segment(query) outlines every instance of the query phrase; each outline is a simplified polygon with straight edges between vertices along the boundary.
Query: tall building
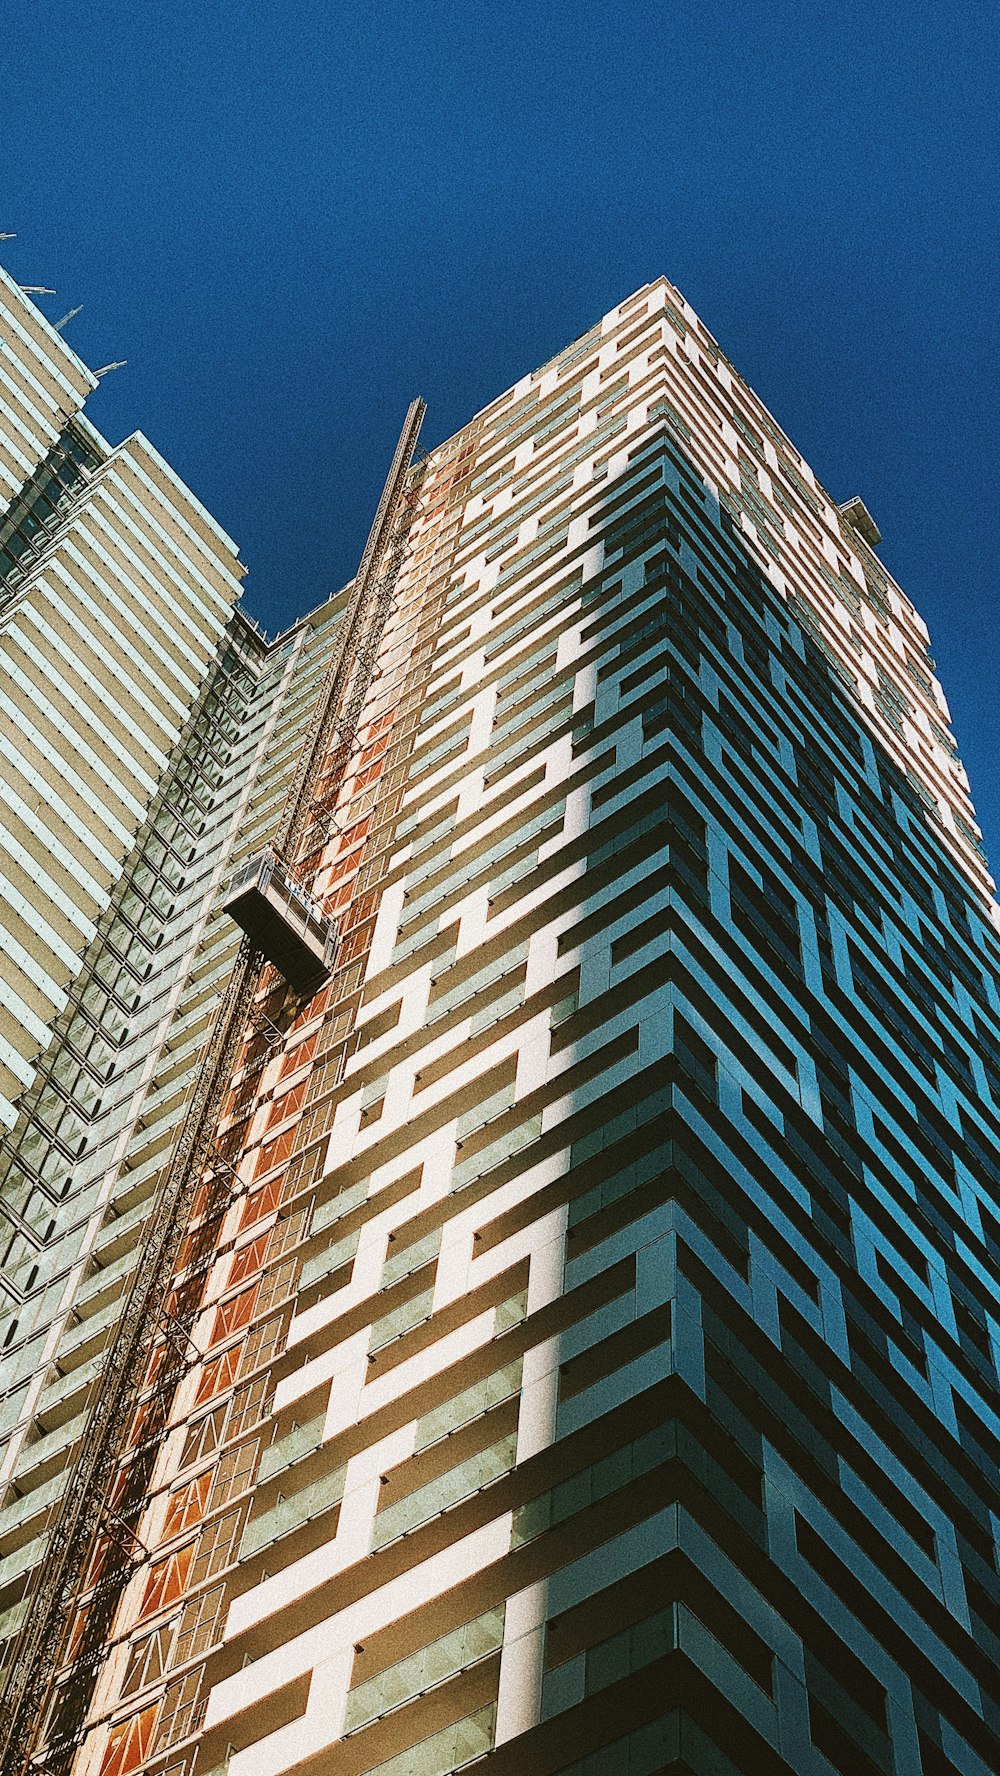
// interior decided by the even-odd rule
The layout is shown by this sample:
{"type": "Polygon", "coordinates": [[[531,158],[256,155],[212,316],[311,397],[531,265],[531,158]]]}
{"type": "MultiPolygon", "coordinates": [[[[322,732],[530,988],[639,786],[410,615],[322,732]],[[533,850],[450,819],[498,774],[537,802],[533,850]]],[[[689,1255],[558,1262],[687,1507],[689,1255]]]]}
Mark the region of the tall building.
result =
{"type": "Polygon", "coordinates": [[[877,558],[878,531],[860,498],[836,505],[676,289],[657,279],[426,456],[413,456],[420,404],[410,411],[356,581],[271,643],[236,608],[236,552],[142,439],[112,451],[79,415],[88,375],[8,283],[0,292],[18,321],[0,357],[15,446],[3,460],[13,536],[0,636],[19,673],[4,750],[5,1142],[0,1577],[5,1772],[60,1776],[613,1776],[986,1776],[1000,1768],[1000,1415],[1000,936],[992,883],[920,617],[877,558]],[[45,498],[44,536],[25,522],[45,498]]]}

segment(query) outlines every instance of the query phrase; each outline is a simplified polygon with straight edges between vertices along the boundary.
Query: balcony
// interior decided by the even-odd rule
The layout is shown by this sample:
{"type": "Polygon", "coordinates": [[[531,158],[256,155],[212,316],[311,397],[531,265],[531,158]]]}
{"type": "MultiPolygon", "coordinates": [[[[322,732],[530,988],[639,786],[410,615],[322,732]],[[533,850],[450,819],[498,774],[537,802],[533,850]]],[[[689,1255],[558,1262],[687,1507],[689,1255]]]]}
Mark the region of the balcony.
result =
{"type": "Polygon", "coordinates": [[[263,952],[297,993],[314,993],[325,983],[332,969],[337,949],[337,927],[295,879],[269,847],[244,864],[231,880],[223,901],[223,909],[246,932],[255,948],[263,952]]]}

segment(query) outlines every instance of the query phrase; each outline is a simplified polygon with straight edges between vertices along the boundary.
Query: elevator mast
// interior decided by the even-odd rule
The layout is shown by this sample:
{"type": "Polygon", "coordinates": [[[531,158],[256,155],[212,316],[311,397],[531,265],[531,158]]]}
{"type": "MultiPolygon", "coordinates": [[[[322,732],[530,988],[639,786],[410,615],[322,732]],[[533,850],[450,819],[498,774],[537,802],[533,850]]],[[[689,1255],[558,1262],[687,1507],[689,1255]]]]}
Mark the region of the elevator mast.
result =
{"type": "MultiPolygon", "coordinates": [[[[210,1168],[219,1114],[254,1002],[266,956],[245,936],[228,984],[216,1012],[178,1137],[159,1181],[136,1266],[94,1393],[29,1602],[0,1703],[0,1768],[5,1776],[27,1776],[41,1751],[55,1683],[65,1651],[73,1607],[82,1590],[100,1538],[116,1538],[110,1495],[155,1336],[165,1328],[174,1260],[204,1174],[210,1168]]],[[[323,772],[325,806],[344,774],[384,631],[415,505],[407,482],[426,405],[419,398],[410,404],[384,488],[271,849],[286,871],[293,875],[298,844],[313,814],[315,786],[323,772]]],[[[63,1742],[83,1734],[90,1691],[85,1684],[73,1711],[78,1719],[60,1722],[63,1742]]],[[[126,1561],[108,1620],[131,1569],[126,1561]]]]}

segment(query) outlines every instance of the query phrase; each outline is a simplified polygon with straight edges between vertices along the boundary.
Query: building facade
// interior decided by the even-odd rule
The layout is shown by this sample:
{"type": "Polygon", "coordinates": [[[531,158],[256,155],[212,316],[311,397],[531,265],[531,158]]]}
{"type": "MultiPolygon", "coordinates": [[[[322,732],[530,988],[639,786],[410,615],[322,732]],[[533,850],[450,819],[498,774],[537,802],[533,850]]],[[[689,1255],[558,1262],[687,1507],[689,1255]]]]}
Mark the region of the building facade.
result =
{"type": "MultiPolygon", "coordinates": [[[[836,505],[678,292],[658,279],[417,463],[398,456],[357,581],[272,643],[235,611],[236,554],[143,443],[112,452],[78,416],[87,379],[32,319],[20,322],[74,390],[73,424],[91,452],[37,556],[17,555],[0,627],[28,680],[28,627],[63,638],[74,694],[34,682],[16,703],[25,758],[39,704],[83,711],[92,604],[126,674],[86,706],[109,710],[101,826],[46,793],[32,754],[6,830],[47,859],[34,904],[62,909],[74,813],[100,886],[35,947],[9,923],[9,1108],[1,1190],[12,1233],[4,1270],[0,1631],[7,1649],[7,1767],[86,1776],[443,1776],[472,1767],[495,1776],[984,1775],[999,1768],[1000,940],[993,888],[921,620],[874,553],[879,537],[861,501],[836,505]],[[317,991],[290,983],[262,926],[241,943],[225,887],[270,844],[299,905],[336,936],[333,964],[317,991]],[[171,637],[142,614],[142,588],[179,614],[171,637]]],[[[18,535],[71,420],[60,410],[8,476],[18,535]]],[[[77,770],[94,724],[66,739],[77,770]]]]}

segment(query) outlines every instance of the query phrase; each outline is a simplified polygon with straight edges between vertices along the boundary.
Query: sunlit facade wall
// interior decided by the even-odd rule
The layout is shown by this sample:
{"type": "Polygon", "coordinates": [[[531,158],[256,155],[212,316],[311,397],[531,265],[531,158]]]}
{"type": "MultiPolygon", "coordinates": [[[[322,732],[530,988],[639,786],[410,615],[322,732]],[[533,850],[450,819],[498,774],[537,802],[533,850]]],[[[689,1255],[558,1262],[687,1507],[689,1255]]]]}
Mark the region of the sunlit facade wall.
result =
{"type": "MultiPolygon", "coordinates": [[[[1000,953],[991,883],[922,623],[852,520],[830,498],[676,290],[658,280],[493,404],[413,472],[416,516],[346,775],[321,778],[296,868],[340,925],[338,968],[308,1005],[265,970],[131,1424],[109,1526],[79,1595],[42,1767],[76,1775],[435,1776],[478,1766],[496,1776],[655,1776],[658,1771],[985,1776],[1000,1765],[996,1476],[1000,1250],[1000,953]]],[[[272,832],[336,627],[337,601],[271,648],[237,625],[243,688],[179,922],[160,1019],[149,1109],[195,1066],[207,1014],[199,985],[223,980],[236,944],[213,900],[227,869],[272,832]]],[[[136,1243],[159,1162],[140,1145],[157,1124],[133,1096],[106,1179],[95,1266],[70,1285],[73,1325],[53,1332],[9,1445],[0,1604],[16,1627],[69,1437],[80,1433],[106,1330],[103,1272],[136,1243]]]]}

